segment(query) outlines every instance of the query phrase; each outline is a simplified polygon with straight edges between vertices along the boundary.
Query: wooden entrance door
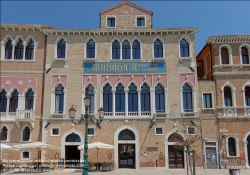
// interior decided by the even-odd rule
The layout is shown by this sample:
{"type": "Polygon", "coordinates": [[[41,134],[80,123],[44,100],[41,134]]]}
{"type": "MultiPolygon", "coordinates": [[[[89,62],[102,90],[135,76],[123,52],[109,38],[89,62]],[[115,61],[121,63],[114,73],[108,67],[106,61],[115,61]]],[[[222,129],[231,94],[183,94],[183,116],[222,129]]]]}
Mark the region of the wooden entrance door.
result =
{"type": "Polygon", "coordinates": [[[134,169],[135,167],[135,144],[118,144],[118,149],[119,153],[118,151],[119,161],[119,168],[130,168],[134,169]]]}
{"type": "Polygon", "coordinates": [[[169,168],[172,169],[180,169],[184,168],[184,150],[182,146],[181,150],[179,145],[177,149],[174,145],[169,145],[168,148],[169,164],[169,168]]]}

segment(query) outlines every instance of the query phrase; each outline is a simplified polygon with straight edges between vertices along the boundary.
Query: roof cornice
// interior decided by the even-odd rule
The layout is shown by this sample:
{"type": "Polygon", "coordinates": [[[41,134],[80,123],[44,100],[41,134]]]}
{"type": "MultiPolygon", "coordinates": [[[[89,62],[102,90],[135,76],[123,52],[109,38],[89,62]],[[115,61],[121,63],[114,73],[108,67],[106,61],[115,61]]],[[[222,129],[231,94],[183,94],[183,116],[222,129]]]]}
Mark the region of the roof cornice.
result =
{"type": "Polygon", "coordinates": [[[225,35],[223,36],[211,36],[207,39],[206,43],[235,43],[250,42],[250,35],[225,35]]]}
{"type": "Polygon", "coordinates": [[[37,30],[42,31],[44,29],[53,29],[55,28],[51,25],[45,25],[29,24],[8,24],[2,23],[0,24],[1,28],[1,29],[5,29],[6,31],[11,30],[15,31],[16,30],[22,31],[23,29],[24,31],[27,30],[25,31],[31,30],[35,31],[37,30]]]}
{"type": "Polygon", "coordinates": [[[198,29],[196,28],[165,28],[161,29],[139,29],[141,30],[135,29],[83,29],[79,30],[75,29],[55,29],[51,30],[45,29],[41,30],[47,35],[90,35],[92,36],[99,35],[105,36],[110,35],[135,35],[142,35],[146,36],[153,35],[161,35],[180,34],[195,34],[198,29]]]}

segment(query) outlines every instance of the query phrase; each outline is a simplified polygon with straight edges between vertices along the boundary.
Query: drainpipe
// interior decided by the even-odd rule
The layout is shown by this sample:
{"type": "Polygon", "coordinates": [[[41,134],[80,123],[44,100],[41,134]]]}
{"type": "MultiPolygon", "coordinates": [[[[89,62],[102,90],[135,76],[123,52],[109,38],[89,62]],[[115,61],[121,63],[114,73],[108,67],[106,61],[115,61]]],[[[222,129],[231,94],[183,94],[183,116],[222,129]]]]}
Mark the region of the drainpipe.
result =
{"type": "Polygon", "coordinates": [[[44,52],[43,68],[42,81],[42,90],[41,109],[40,122],[39,137],[39,141],[42,142],[42,136],[43,120],[43,110],[44,98],[44,94],[45,78],[45,69],[46,59],[47,43],[47,35],[45,34],[44,33],[45,37],[44,52]]]}

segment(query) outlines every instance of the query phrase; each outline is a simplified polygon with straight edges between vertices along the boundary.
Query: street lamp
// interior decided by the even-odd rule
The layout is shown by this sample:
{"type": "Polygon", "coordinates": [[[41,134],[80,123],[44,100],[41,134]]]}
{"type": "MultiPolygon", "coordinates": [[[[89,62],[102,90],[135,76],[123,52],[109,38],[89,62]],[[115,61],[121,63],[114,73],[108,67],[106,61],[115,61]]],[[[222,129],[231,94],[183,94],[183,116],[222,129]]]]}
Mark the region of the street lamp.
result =
{"type": "Polygon", "coordinates": [[[99,114],[99,119],[97,119],[93,116],[91,116],[89,115],[90,97],[86,96],[84,99],[85,109],[85,113],[82,117],[81,115],[81,119],[79,123],[74,123],[74,120],[76,111],[74,107],[72,106],[69,110],[69,115],[71,119],[72,123],[72,124],[76,125],[81,123],[84,119],[85,120],[85,135],[84,152],[84,163],[83,167],[84,171],[83,171],[82,175],[88,175],[88,140],[88,121],[90,118],[92,122],[97,125],[100,130],[101,126],[100,125],[103,120],[104,116],[104,110],[105,109],[101,108],[98,110],[99,114]],[[84,115],[84,118],[83,117],[84,115]]]}

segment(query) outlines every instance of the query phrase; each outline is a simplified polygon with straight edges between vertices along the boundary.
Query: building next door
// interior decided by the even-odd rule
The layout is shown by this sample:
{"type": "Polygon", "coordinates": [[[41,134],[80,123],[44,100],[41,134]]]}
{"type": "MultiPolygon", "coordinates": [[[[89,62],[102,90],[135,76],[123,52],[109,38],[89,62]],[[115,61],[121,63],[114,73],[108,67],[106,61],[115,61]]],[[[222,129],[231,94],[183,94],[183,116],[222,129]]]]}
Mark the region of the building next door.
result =
{"type": "Polygon", "coordinates": [[[179,146],[172,145],[168,145],[168,149],[169,163],[169,168],[172,169],[183,169],[184,167],[184,151],[183,147],[179,146]]]}
{"type": "Polygon", "coordinates": [[[135,144],[118,144],[118,148],[119,154],[118,152],[119,160],[119,168],[130,168],[134,169],[135,167],[135,144]]]}

